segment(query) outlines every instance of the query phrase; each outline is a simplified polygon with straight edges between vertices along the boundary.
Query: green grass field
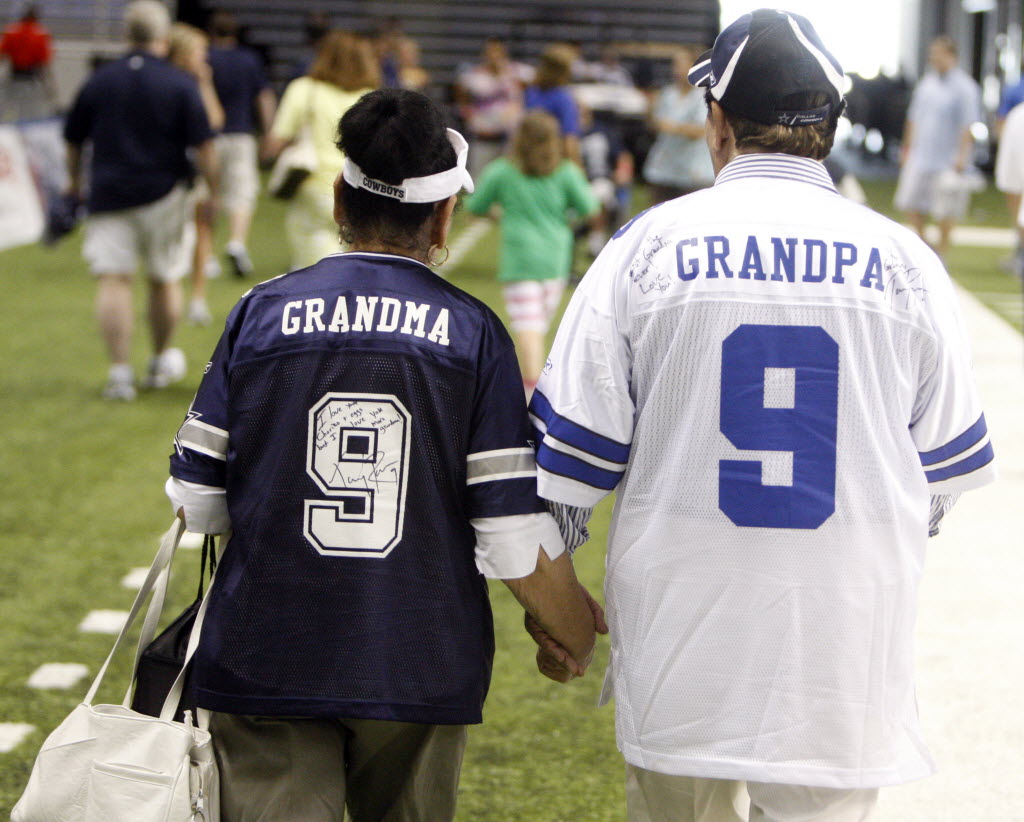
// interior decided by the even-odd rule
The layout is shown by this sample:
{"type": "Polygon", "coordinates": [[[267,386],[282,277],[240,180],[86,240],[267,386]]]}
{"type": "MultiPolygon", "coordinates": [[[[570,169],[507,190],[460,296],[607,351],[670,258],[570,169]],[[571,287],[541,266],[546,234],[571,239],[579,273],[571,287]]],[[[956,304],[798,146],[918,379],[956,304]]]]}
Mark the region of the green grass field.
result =
{"type": "MultiPolygon", "coordinates": [[[[99,397],[107,365],[92,316],[94,288],[80,258],[79,234],[53,249],[32,246],[0,253],[7,305],[0,318],[5,363],[0,418],[3,451],[0,514],[4,550],[0,582],[0,723],[29,723],[37,730],[12,751],[0,754],[0,818],[5,818],[24,786],[35,753],[45,736],[85,694],[86,680],[67,691],[29,689],[26,683],[33,671],[46,662],[83,662],[93,676],[113,640],[107,635],[81,634],[76,627],[92,609],[128,609],[133,595],[118,582],[132,568],[148,565],[172,514],[162,491],[172,440],[220,330],[183,326],[177,337],[191,364],[188,380],[164,391],[144,394],[133,404],[110,404],[99,397]]],[[[459,819],[481,822],[623,819],[622,761],[615,749],[612,708],[596,709],[608,643],[603,641],[590,674],[566,687],[551,683],[534,672],[531,643],[521,629],[521,614],[510,594],[499,583],[492,590],[499,649],[483,725],[472,729],[461,785],[459,819]]],[[[250,243],[258,275],[245,283],[227,275],[210,283],[210,306],[221,319],[251,282],[284,272],[287,258],[280,203],[262,201],[250,243]]],[[[1006,249],[956,248],[948,260],[955,278],[1001,311],[1020,329],[1019,282],[999,269],[1006,249]]],[[[493,270],[498,233],[493,229],[447,276],[501,311],[493,270]]],[[[593,542],[577,554],[577,572],[591,590],[600,591],[610,505],[604,504],[592,524],[593,542]]],[[[193,594],[199,554],[180,553],[169,614],[177,613],[193,594]]],[[[988,192],[978,196],[971,221],[982,225],[1008,226],[997,194],[988,192]]],[[[129,660],[122,659],[109,675],[100,699],[120,702],[129,660]]],[[[144,369],[148,353],[144,325],[139,325],[135,348],[137,370],[144,369]]],[[[891,184],[870,184],[868,193],[881,209],[891,200],[891,184]]],[[[138,317],[144,316],[140,286],[138,317]]]]}

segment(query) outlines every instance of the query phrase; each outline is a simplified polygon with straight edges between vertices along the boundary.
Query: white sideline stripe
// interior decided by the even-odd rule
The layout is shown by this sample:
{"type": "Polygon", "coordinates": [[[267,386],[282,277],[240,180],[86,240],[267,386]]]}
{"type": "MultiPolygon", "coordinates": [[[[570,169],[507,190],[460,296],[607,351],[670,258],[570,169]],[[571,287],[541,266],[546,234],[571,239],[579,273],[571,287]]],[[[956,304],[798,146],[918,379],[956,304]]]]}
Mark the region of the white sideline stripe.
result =
{"type": "Polygon", "coordinates": [[[128,617],[128,611],[108,610],[96,610],[89,613],[80,624],[78,629],[82,632],[95,633],[116,634],[120,632],[128,617]]]}
{"type": "Polygon", "coordinates": [[[449,248],[450,253],[445,267],[452,268],[460,263],[462,259],[476,244],[483,236],[489,232],[493,225],[490,221],[480,218],[475,220],[466,227],[452,243],[449,248]]]}
{"type": "Polygon", "coordinates": [[[69,689],[88,675],[88,669],[85,665],[77,663],[48,663],[39,667],[30,677],[27,683],[28,687],[40,689],[69,689]]]}
{"type": "Polygon", "coordinates": [[[121,586],[133,590],[140,590],[149,572],[149,568],[141,567],[132,569],[129,573],[122,578],[121,582],[121,586]]]}
{"type": "Polygon", "coordinates": [[[191,532],[186,530],[182,535],[179,545],[179,549],[191,550],[195,550],[202,547],[204,540],[204,535],[191,532]]]}
{"type": "MultiPolygon", "coordinates": [[[[958,226],[953,229],[950,242],[954,245],[980,247],[1003,248],[1014,248],[1017,243],[1017,234],[1014,229],[976,226],[958,226]]],[[[937,226],[928,225],[925,230],[926,238],[931,242],[936,242],[940,236],[937,226]]],[[[913,230],[911,226],[907,225],[908,229],[913,230]]]]}
{"type": "Polygon", "coordinates": [[[0,753],[5,753],[11,751],[16,747],[29,735],[35,730],[34,726],[23,723],[0,723],[0,753]]]}

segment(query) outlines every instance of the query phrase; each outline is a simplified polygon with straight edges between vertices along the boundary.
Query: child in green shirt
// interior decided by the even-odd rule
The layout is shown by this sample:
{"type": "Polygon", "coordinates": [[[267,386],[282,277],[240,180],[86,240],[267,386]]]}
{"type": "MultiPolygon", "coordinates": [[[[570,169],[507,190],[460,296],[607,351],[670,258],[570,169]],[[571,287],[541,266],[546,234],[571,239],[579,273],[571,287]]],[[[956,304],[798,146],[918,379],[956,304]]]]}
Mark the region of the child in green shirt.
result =
{"type": "Polygon", "coordinates": [[[530,111],[525,116],[513,139],[511,157],[496,159],[485,168],[473,194],[466,203],[468,210],[477,215],[486,215],[495,204],[500,205],[502,238],[498,277],[504,285],[503,294],[512,332],[516,342],[527,396],[531,394],[544,364],[545,338],[550,322],[560,303],[571,268],[574,240],[570,220],[570,212],[584,218],[597,212],[599,206],[581,169],[563,157],[563,142],[557,122],[552,116],[540,111],[530,111]]]}

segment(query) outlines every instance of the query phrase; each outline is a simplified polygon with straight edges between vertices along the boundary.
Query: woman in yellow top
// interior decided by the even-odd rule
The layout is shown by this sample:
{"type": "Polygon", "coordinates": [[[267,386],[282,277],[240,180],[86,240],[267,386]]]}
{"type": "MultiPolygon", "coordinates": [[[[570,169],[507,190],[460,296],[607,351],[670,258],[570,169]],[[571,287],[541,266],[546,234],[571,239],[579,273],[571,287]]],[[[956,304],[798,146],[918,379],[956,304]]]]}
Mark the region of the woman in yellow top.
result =
{"type": "Polygon", "coordinates": [[[304,267],[339,249],[337,227],[333,215],[333,183],[342,169],[344,159],[335,146],[339,119],[359,98],[379,85],[379,69],[370,44],[363,38],[346,31],[333,30],[324,37],[308,74],[293,81],[285,90],[268,138],[268,154],[273,158],[307,127],[316,150],[317,167],[288,204],[285,227],[291,251],[292,269],[304,267]]]}

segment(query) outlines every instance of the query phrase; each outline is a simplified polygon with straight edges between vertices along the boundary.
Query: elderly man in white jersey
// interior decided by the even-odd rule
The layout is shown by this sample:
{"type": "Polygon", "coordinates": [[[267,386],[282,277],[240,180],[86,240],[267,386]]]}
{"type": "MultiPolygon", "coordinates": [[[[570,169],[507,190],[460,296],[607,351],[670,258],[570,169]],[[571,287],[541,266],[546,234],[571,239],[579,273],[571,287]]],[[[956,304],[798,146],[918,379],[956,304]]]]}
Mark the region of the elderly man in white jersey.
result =
{"type": "MultiPolygon", "coordinates": [[[[617,740],[627,764],[627,805],[631,821],[853,822],[870,818],[880,787],[927,776],[934,766],[922,740],[914,697],[912,645],[915,605],[927,538],[958,494],[993,480],[992,454],[952,284],[937,255],[914,233],[837,194],[823,165],[844,105],[842,70],[805,18],[765,8],[743,16],[727,27],[689,73],[692,84],[707,89],[706,135],[716,173],[715,186],[654,207],[621,229],[598,257],[571,300],[530,408],[537,431],[539,487],[572,547],[583,543],[590,509],[613,489],[617,497],[609,539],[605,593],[612,652],[604,694],[615,699],[617,740]]],[[[549,669],[561,652],[534,628],[549,669]]]]}

